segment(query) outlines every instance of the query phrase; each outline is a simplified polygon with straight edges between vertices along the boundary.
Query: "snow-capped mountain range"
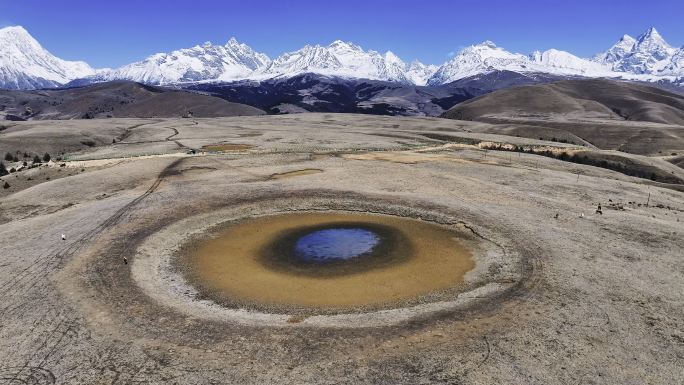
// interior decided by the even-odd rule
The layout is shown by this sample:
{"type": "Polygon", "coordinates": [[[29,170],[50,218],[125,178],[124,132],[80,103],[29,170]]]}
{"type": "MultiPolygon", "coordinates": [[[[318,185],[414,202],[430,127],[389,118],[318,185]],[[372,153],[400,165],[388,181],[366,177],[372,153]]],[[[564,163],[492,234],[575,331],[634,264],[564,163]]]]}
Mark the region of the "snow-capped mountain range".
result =
{"type": "Polygon", "coordinates": [[[684,76],[684,47],[676,49],[668,44],[653,27],[635,39],[626,34],[614,45],[606,51],[590,59],[581,58],[564,51],[553,49],[542,52],[536,51],[529,55],[511,53],[489,41],[463,49],[449,61],[441,66],[428,81],[429,86],[449,83],[466,77],[498,70],[505,70],[522,73],[542,73],[567,76],[599,77],[646,81],[668,80],[681,83],[684,76]]]}
{"type": "Polygon", "coordinates": [[[629,72],[639,74],[681,75],[684,74],[673,69],[678,66],[684,48],[676,49],[670,46],[653,27],[635,39],[626,35],[604,55],[598,58],[601,63],[611,66],[613,70],[623,72],[629,72]]]}
{"type": "Polygon", "coordinates": [[[246,78],[259,69],[263,68],[272,61],[264,54],[256,52],[246,45],[240,43],[232,37],[225,45],[214,45],[209,42],[190,48],[177,50],[170,53],[161,53],[155,54],[139,62],[132,63],[116,69],[101,71],[92,77],[99,81],[122,80],[132,80],[149,84],[170,84],[188,82],[194,82],[206,80],[227,81],[246,78]]]}
{"type": "Polygon", "coordinates": [[[273,59],[232,38],[224,45],[205,44],[168,53],[157,53],[143,60],[115,69],[94,69],[83,62],[65,61],[50,54],[22,26],[0,28],[0,88],[27,89],[58,87],[78,79],[77,84],[116,80],[130,80],[148,84],[161,85],[206,82],[228,82],[238,80],[262,80],[276,78],[287,78],[307,73],[344,78],[370,79],[418,85],[441,85],[479,74],[505,70],[521,73],[538,73],[565,76],[600,77],[648,81],[666,80],[675,83],[684,84],[684,48],[671,47],[653,27],[635,39],[625,34],[613,47],[591,59],[580,58],[564,51],[552,49],[527,55],[509,52],[489,41],[465,48],[441,66],[428,65],[415,61],[407,64],[392,52],[381,53],[371,50],[366,50],[355,44],[338,40],[327,46],[308,45],[296,51],[283,54],[273,59]]]}
{"type": "Polygon", "coordinates": [[[409,72],[409,66],[389,50],[384,55],[372,50],[367,51],[352,43],[337,40],[327,46],[316,45],[312,46],[308,45],[299,50],[281,55],[266,66],[256,71],[252,76],[259,78],[287,77],[305,73],[314,73],[333,76],[392,81],[411,84],[425,76],[420,70],[428,67],[417,62],[413,67],[413,71],[409,72]]]}

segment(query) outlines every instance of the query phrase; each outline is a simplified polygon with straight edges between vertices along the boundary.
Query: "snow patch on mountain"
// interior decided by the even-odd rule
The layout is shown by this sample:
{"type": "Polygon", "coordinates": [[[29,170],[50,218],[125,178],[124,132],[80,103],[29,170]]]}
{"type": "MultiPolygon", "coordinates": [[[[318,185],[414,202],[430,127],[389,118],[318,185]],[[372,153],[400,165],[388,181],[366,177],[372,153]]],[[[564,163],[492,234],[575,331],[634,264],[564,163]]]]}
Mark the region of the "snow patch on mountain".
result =
{"type": "Polygon", "coordinates": [[[435,65],[427,65],[420,62],[414,59],[408,66],[405,73],[407,78],[415,85],[426,85],[429,78],[438,70],[439,66],[435,65]]]}
{"type": "Polygon", "coordinates": [[[662,75],[680,76],[684,76],[684,47],[676,50],[669,60],[667,64],[661,71],[662,75]]]}
{"type": "Polygon", "coordinates": [[[541,53],[537,51],[530,56],[535,65],[534,69],[538,71],[546,72],[554,74],[562,75],[598,77],[603,76],[613,76],[615,75],[608,66],[588,60],[580,58],[567,52],[554,49],[550,49],[541,53]]]}

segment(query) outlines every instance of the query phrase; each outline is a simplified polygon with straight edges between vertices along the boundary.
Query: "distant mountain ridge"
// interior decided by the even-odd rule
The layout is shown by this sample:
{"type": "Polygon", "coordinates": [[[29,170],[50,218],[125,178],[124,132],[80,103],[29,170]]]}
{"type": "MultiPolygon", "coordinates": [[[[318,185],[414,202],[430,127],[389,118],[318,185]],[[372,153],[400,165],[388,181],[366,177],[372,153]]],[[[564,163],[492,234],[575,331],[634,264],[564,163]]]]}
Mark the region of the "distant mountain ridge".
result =
{"type": "Polygon", "coordinates": [[[415,60],[408,64],[390,51],[383,53],[364,49],[350,42],[336,41],[327,46],[308,45],[296,51],[285,53],[273,59],[232,38],[225,45],[205,44],[150,56],[143,60],[114,69],[95,70],[83,62],[64,61],[50,54],[23,27],[7,27],[0,30],[0,88],[15,89],[29,89],[79,85],[116,80],[128,80],[154,85],[178,85],[208,82],[229,82],[245,80],[263,81],[268,79],[289,78],[307,73],[351,79],[365,79],[421,86],[436,86],[495,71],[510,71],[523,74],[543,74],[572,77],[607,78],[630,80],[669,82],[675,84],[684,84],[684,48],[677,49],[669,45],[655,29],[651,28],[635,39],[625,34],[613,47],[591,59],[580,58],[564,51],[552,49],[527,55],[510,52],[488,41],[465,48],[441,66],[427,65],[415,60]]]}
{"type": "Polygon", "coordinates": [[[128,80],[158,85],[200,81],[210,79],[220,81],[228,81],[243,78],[249,76],[255,71],[267,65],[271,62],[267,55],[256,52],[246,45],[238,42],[235,38],[231,38],[225,45],[214,45],[209,42],[190,48],[177,50],[170,53],[161,53],[155,54],[139,62],[132,63],[113,70],[106,70],[90,78],[97,81],[128,80]]]}
{"type": "Polygon", "coordinates": [[[655,28],[651,28],[635,39],[626,35],[608,51],[614,55],[608,54],[604,55],[603,63],[611,65],[613,70],[618,71],[642,74],[681,75],[684,73],[667,68],[679,61],[678,57],[681,56],[682,48],[678,50],[670,46],[662,37],[655,28]]]}
{"type": "Polygon", "coordinates": [[[465,48],[438,69],[428,81],[428,85],[443,84],[473,75],[499,70],[513,71],[521,73],[544,73],[558,75],[598,78],[611,78],[642,81],[654,81],[663,80],[684,84],[684,47],[677,49],[670,46],[654,28],[650,28],[636,39],[626,35],[605,52],[597,55],[592,59],[581,58],[564,51],[553,49],[542,52],[536,51],[529,55],[516,54],[496,46],[493,42],[488,41],[465,48]]]}

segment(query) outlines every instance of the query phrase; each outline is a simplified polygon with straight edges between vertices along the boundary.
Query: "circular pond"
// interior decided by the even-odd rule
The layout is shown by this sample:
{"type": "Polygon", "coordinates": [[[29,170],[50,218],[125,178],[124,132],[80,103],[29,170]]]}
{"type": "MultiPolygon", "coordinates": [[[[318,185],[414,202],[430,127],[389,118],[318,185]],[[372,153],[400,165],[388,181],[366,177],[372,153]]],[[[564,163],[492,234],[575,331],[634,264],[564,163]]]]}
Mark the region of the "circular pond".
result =
{"type": "Polygon", "coordinates": [[[198,289],[201,295],[225,306],[238,307],[249,305],[270,309],[282,307],[342,309],[356,307],[378,307],[412,299],[457,286],[463,282],[464,275],[475,266],[470,250],[466,247],[461,234],[446,227],[414,219],[391,216],[334,212],[322,213],[302,212],[250,218],[223,226],[213,232],[212,236],[199,239],[186,245],[178,257],[188,282],[198,289]]]}

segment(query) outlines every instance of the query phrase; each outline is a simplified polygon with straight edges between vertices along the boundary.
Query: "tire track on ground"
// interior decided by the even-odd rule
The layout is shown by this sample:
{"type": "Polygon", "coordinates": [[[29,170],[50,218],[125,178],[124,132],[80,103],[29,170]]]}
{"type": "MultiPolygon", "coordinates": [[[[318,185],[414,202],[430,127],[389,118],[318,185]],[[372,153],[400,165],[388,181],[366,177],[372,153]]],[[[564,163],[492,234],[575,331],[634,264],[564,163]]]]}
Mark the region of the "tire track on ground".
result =
{"type": "MultiPolygon", "coordinates": [[[[40,271],[46,264],[38,262],[28,266],[15,275],[9,280],[0,285],[0,291],[5,292],[16,288],[16,285],[20,282],[27,276],[32,276],[32,270],[40,271]]],[[[49,250],[44,254],[40,255],[36,260],[38,261],[43,260],[50,255],[54,255],[57,259],[62,259],[63,255],[67,255],[72,252],[85,240],[89,240],[92,234],[87,233],[82,237],[68,244],[65,250],[55,252],[54,248],[49,250]]],[[[140,197],[136,198],[141,200],[155,190],[161,182],[160,177],[163,177],[165,172],[179,163],[179,159],[170,165],[158,175],[157,181],[140,197]]],[[[176,128],[168,127],[175,132],[163,140],[170,142],[172,138],[180,133],[176,128]]],[[[118,210],[106,222],[115,217],[117,221],[123,214],[118,214],[118,210]]],[[[131,203],[136,204],[140,200],[134,200],[119,210],[128,209],[131,203]]],[[[144,123],[130,128],[137,128],[144,125],[153,123],[144,123]]],[[[173,141],[181,148],[185,147],[177,141],[173,141]]],[[[91,230],[97,232],[98,228],[91,230]]],[[[196,125],[198,122],[192,122],[196,125]]],[[[3,312],[7,310],[6,307],[3,312]]]]}
{"type": "MultiPolygon", "coordinates": [[[[141,195],[120,208],[115,212],[110,217],[69,244],[61,250],[54,253],[50,250],[38,258],[41,262],[32,264],[26,268],[7,283],[0,286],[0,291],[8,291],[22,288],[21,284],[28,278],[35,276],[34,272],[39,272],[45,268],[50,267],[51,262],[55,261],[59,262],[69,255],[73,253],[101,232],[109,227],[114,226],[125,213],[155,191],[159,186],[164,178],[169,175],[170,171],[184,159],[177,159],[165,168],[158,176],[152,185],[141,195]],[[55,258],[47,258],[51,255],[55,258]]],[[[40,280],[36,279],[33,285],[27,287],[23,287],[24,291],[32,288],[40,280]]],[[[9,307],[5,307],[2,311],[3,314],[9,307]]]]}
{"type": "MultiPolygon", "coordinates": [[[[142,194],[117,210],[104,221],[53,255],[53,258],[49,258],[49,252],[41,256],[45,261],[30,266],[40,266],[36,269],[25,268],[25,274],[9,287],[13,288],[18,286],[25,294],[38,284],[43,277],[44,273],[49,272],[51,267],[74,253],[94,239],[106,230],[116,225],[122,217],[147,197],[155,192],[166,177],[172,174],[174,168],[184,160],[177,159],[165,167],[159,174],[151,186],[142,194]],[[29,277],[25,281],[24,277],[29,277]]],[[[56,327],[48,334],[43,342],[26,361],[23,366],[0,368],[0,373],[4,373],[2,380],[6,380],[10,383],[22,382],[24,378],[24,372],[32,367],[52,373],[42,367],[53,354],[69,332],[73,330],[73,325],[60,315],[60,320],[56,327]],[[39,365],[33,367],[31,363],[38,354],[47,349],[46,353],[41,359],[39,365]],[[59,330],[65,322],[70,323],[65,330],[59,330]]],[[[11,314],[7,311],[13,304],[9,304],[2,310],[0,314],[11,314]]],[[[45,314],[35,321],[40,322],[46,319],[45,314]]],[[[22,305],[12,307],[12,312],[22,305]]]]}

